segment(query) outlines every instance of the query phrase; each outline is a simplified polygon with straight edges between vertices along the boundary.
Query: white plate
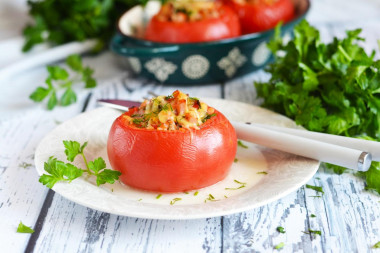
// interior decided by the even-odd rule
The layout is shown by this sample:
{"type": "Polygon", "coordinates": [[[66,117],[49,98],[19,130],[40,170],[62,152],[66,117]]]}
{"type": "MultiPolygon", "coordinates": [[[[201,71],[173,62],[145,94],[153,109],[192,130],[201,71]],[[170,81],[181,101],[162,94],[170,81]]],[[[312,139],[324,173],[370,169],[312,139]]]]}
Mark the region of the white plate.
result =
{"type": "MultiPolygon", "coordinates": [[[[160,193],[155,193],[137,190],[129,187],[118,182],[97,187],[93,178],[81,177],[69,183],[58,183],[54,186],[53,190],[68,199],[82,205],[98,210],[114,214],[143,218],[160,219],[192,219],[226,215],[255,208],[276,200],[296,190],[308,181],[315,173],[320,165],[317,161],[265,148],[254,144],[246,143],[250,147],[246,149],[239,147],[236,156],[238,161],[232,165],[230,172],[226,179],[214,185],[198,190],[196,197],[193,191],[188,193],[164,194],[157,200],[156,196],[160,193]],[[227,190],[224,188],[234,188],[239,186],[234,180],[246,183],[246,187],[236,190],[227,190]],[[173,205],[170,205],[170,201],[175,198],[182,198],[173,205]],[[210,193],[217,201],[206,201],[210,193]],[[256,174],[263,171],[268,174],[256,174]]],[[[85,151],[88,160],[92,160],[100,156],[106,160],[107,167],[111,169],[106,152],[106,143],[110,127],[114,119],[120,115],[120,111],[103,107],[82,114],[61,124],[46,136],[37,147],[35,157],[36,169],[40,175],[44,173],[44,163],[50,156],[54,156],[60,160],[66,161],[62,140],[75,140],[81,143],[89,141],[85,151]]],[[[231,120],[295,127],[295,125],[290,119],[259,107],[238,102],[216,99],[204,99],[207,103],[216,108],[224,114],[231,120]]],[[[74,161],[75,165],[83,167],[83,162],[79,156],[74,161]]]]}

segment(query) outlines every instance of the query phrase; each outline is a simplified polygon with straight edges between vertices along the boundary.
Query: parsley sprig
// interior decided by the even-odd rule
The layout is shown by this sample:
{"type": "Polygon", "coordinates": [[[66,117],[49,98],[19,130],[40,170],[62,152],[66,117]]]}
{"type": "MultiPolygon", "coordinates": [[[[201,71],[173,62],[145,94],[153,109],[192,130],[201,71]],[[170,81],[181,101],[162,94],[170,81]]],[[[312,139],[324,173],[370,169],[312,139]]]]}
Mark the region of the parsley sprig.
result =
{"type": "MultiPolygon", "coordinates": [[[[310,25],[305,19],[294,28],[294,39],[285,44],[281,39],[279,26],[275,31],[275,38],[267,45],[275,56],[275,61],[265,69],[272,76],[268,82],[255,82],[258,97],[264,98],[263,106],[285,115],[295,120],[297,124],[301,125],[309,130],[353,137],[363,135],[374,140],[380,140],[380,120],[378,116],[380,112],[380,60],[374,60],[375,53],[374,50],[369,56],[357,42],[365,40],[359,36],[362,29],[351,30],[346,32],[346,37],[341,39],[336,38],[330,43],[323,43],[318,30],[310,25]]],[[[373,162],[369,170],[360,174],[366,179],[367,189],[372,189],[380,193],[380,166],[379,162],[373,162]]],[[[329,165],[338,174],[344,173],[345,168],[329,165]]]]}
{"type": "Polygon", "coordinates": [[[34,19],[33,23],[29,24],[25,27],[23,32],[25,39],[23,51],[28,51],[36,45],[40,43],[47,42],[57,45],[73,41],[81,41],[92,38],[99,39],[98,49],[101,49],[109,40],[113,34],[116,22],[120,15],[131,7],[138,4],[144,4],[148,0],[88,0],[84,1],[70,0],[29,0],[27,2],[29,9],[29,15],[34,19]]]}
{"type": "Polygon", "coordinates": [[[76,75],[70,77],[69,73],[66,69],[59,66],[47,66],[47,70],[49,74],[45,81],[46,87],[39,86],[30,96],[30,99],[36,102],[41,102],[48,97],[47,109],[52,110],[58,104],[62,106],[67,106],[76,102],[77,98],[72,86],[79,81],[83,82],[85,84],[85,88],[92,88],[96,86],[96,80],[92,76],[94,71],[89,67],[83,66],[81,58],[77,54],[71,55],[66,59],[66,63],[69,67],[76,75]],[[62,94],[58,100],[58,94],[60,90],[64,90],[63,94],[62,94]]]}
{"type": "Polygon", "coordinates": [[[63,141],[65,148],[65,153],[68,161],[73,162],[75,158],[79,155],[82,157],[86,167],[86,169],[81,169],[70,163],[65,163],[62,161],[60,161],[53,157],[49,157],[48,161],[44,163],[44,170],[49,174],[44,174],[39,177],[39,182],[51,189],[57,182],[70,182],[75,179],[83,175],[83,173],[87,173],[88,175],[92,175],[96,177],[96,182],[98,186],[102,184],[108,183],[113,184],[117,180],[118,180],[121,173],[118,171],[106,169],[106,165],[104,159],[100,157],[92,161],[88,162],[84,153],[84,150],[87,145],[87,141],[82,145],[76,141],[63,141]]]}

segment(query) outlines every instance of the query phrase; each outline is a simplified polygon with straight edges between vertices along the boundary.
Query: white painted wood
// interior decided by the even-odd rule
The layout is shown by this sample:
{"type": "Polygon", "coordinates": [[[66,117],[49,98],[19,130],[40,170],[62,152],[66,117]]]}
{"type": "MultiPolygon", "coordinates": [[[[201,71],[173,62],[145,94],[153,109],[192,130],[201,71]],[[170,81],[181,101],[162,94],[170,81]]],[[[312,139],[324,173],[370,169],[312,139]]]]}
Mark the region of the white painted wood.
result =
{"type": "Polygon", "coordinates": [[[85,96],[81,96],[78,105],[64,109],[64,114],[62,108],[52,112],[47,112],[39,106],[32,105],[32,101],[29,106],[35,107],[35,110],[27,110],[23,113],[18,114],[10,119],[0,121],[0,182],[0,213],[2,228],[0,231],[0,244],[7,249],[13,249],[20,252],[24,249],[29,238],[29,234],[17,234],[16,230],[20,220],[25,224],[33,227],[36,221],[46,194],[47,188],[41,185],[38,181],[38,176],[34,168],[34,162],[33,160],[35,148],[41,139],[45,134],[56,126],[57,122],[61,122],[76,115],[80,109],[78,109],[83,102],[85,96]]]}
{"type": "MultiPolygon", "coordinates": [[[[31,235],[14,233],[20,220],[33,227],[41,227],[40,232],[31,236],[37,239],[32,242],[35,252],[274,252],[273,247],[282,241],[286,244],[282,252],[377,252],[370,247],[380,240],[380,196],[364,191],[363,180],[348,174],[338,176],[323,167],[308,184],[322,186],[325,193],[321,198],[310,197],[316,194],[313,190],[302,188],[275,202],[253,210],[223,217],[184,221],[165,221],[138,219],[107,214],[78,205],[50,192],[46,201],[47,189],[38,182],[38,178],[33,166],[33,152],[38,143],[56,124],[76,115],[82,110],[87,95],[90,91],[76,88],[79,95],[77,104],[47,112],[42,106],[33,104],[27,97],[36,86],[43,83],[46,73],[44,68],[36,68],[6,83],[0,83],[2,98],[0,102],[0,225],[0,240],[1,250],[5,252],[21,252],[32,247],[26,248],[31,235]],[[314,237],[304,233],[308,228],[321,231],[322,235],[314,237]],[[278,226],[283,226],[287,233],[282,234],[275,231],[278,226]],[[310,214],[315,214],[316,218],[311,218],[310,214]],[[41,223],[36,224],[38,217],[41,223]]],[[[259,104],[252,81],[265,81],[268,77],[262,70],[228,82],[222,87],[218,84],[203,86],[170,86],[158,85],[120,70],[120,62],[110,53],[104,53],[98,56],[85,57],[85,63],[95,67],[99,85],[92,93],[87,110],[96,108],[96,98],[116,98],[140,100],[151,91],[160,94],[168,94],[178,88],[194,96],[201,97],[222,97],[254,104],[259,104]]],[[[345,29],[363,27],[362,36],[368,39],[364,45],[368,52],[374,49],[378,52],[377,41],[380,37],[380,2],[375,0],[358,1],[354,0],[314,0],[308,19],[320,29],[323,40],[328,41],[334,36],[343,36],[345,29]]],[[[0,24],[4,26],[3,16],[0,15],[0,24]]],[[[9,28],[3,38],[9,38],[9,28]]]]}

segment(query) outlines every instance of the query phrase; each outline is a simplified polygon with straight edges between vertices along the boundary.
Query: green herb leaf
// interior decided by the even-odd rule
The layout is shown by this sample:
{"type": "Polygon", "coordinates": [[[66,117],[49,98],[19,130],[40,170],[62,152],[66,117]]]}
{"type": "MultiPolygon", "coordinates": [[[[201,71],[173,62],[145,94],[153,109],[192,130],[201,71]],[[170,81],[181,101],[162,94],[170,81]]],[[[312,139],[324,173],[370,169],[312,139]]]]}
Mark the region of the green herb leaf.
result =
{"type": "Polygon", "coordinates": [[[52,188],[57,182],[61,181],[65,181],[70,182],[75,179],[79,177],[83,174],[83,170],[82,170],[71,164],[60,161],[53,157],[50,157],[47,162],[44,163],[44,170],[50,174],[44,174],[40,176],[39,181],[41,183],[49,188],[52,188]]]}
{"type": "Polygon", "coordinates": [[[317,216],[315,214],[311,214],[310,216],[311,218],[315,218],[317,216]]]}
{"type": "Polygon", "coordinates": [[[306,188],[308,188],[320,193],[324,194],[324,192],[322,188],[323,187],[314,186],[306,184],[306,188]]]}
{"type": "Polygon", "coordinates": [[[274,247],[277,251],[278,250],[282,249],[282,248],[286,245],[282,242],[278,244],[274,247]]]}
{"type": "Polygon", "coordinates": [[[238,161],[238,159],[236,157],[234,160],[234,163],[237,163],[238,161]]]}
{"type": "Polygon", "coordinates": [[[280,233],[285,233],[286,232],[283,227],[277,227],[276,230],[280,233]]]}
{"type": "Polygon", "coordinates": [[[237,144],[239,144],[237,145],[243,148],[248,149],[248,145],[247,147],[241,140],[238,140],[237,144]]]}
{"type": "Polygon", "coordinates": [[[18,224],[17,232],[20,233],[34,233],[35,231],[31,228],[25,225],[20,221],[19,226],[18,224]]]}
{"type": "Polygon", "coordinates": [[[75,55],[70,55],[66,60],[66,64],[73,70],[77,72],[81,72],[83,68],[82,63],[82,61],[79,55],[77,54],[73,54],[75,55]]]}
{"type": "Polygon", "coordinates": [[[97,83],[95,79],[93,78],[87,78],[85,81],[85,88],[93,88],[97,86],[97,83]]]}
{"type": "Polygon", "coordinates": [[[47,109],[50,110],[54,109],[54,108],[57,104],[57,96],[55,91],[54,90],[51,94],[47,104],[47,109]]]}
{"type": "Polygon", "coordinates": [[[119,171],[107,169],[105,169],[96,175],[97,177],[96,182],[98,186],[102,184],[103,184],[107,183],[112,184],[116,181],[120,179],[119,178],[121,174],[121,172],[119,171]]]}
{"type": "Polygon", "coordinates": [[[157,199],[161,198],[162,194],[158,194],[156,197],[156,199],[157,199]]]}
{"type": "Polygon", "coordinates": [[[260,171],[262,172],[258,172],[255,174],[262,174],[266,175],[269,174],[265,171],[260,171]]]}
{"type": "Polygon", "coordinates": [[[75,93],[70,87],[68,88],[67,88],[65,92],[61,98],[60,103],[63,106],[67,106],[71,104],[75,103],[77,98],[75,93]]]}
{"type": "Polygon", "coordinates": [[[63,143],[65,147],[65,151],[64,151],[67,157],[67,160],[73,162],[76,156],[84,151],[81,148],[80,143],[76,141],[63,141],[63,143]]]}
{"type": "Polygon", "coordinates": [[[32,100],[36,102],[40,102],[44,99],[46,98],[50,91],[51,90],[41,87],[39,87],[28,97],[32,100]]]}
{"type": "Polygon", "coordinates": [[[373,248],[380,248],[380,241],[378,242],[375,244],[374,244],[373,248]]]}
{"type": "Polygon", "coordinates": [[[93,171],[97,176],[98,172],[106,168],[106,164],[103,158],[100,157],[94,160],[95,161],[90,161],[88,164],[89,169],[93,171]]]}
{"type": "Polygon", "coordinates": [[[64,69],[59,66],[47,66],[47,71],[48,71],[50,75],[48,76],[53,80],[66,80],[69,76],[68,72],[64,69]]]}

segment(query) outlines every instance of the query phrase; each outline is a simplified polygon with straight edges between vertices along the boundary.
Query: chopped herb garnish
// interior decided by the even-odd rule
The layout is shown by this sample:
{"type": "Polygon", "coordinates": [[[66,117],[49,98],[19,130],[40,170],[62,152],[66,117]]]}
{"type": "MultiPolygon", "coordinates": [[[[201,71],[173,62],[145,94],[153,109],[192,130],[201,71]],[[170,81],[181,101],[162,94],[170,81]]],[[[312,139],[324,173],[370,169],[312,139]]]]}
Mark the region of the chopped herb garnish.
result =
{"type": "Polygon", "coordinates": [[[224,195],[225,198],[228,198],[228,196],[224,195]]]}
{"type": "Polygon", "coordinates": [[[323,187],[315,186],[314,186],[306,184],[306,188],[312,189],[313,190],[319,193],[320,193],[324,194],[324,192],[322,188],[323,187]]]}
{"type": "Polygon", "coordinates": [[[216,116],[216,113],[212,113],[214,114],[209,114],[202,120],[203,124],[205,122],[212,117],[216,116]]]}
{"type": "Polygon", "coordinates": [[[242,182],[239,181],[235,179],[234,182],[235,182],[242,185],[246,185],[246,183],[242,182]]]}
{"type": "Polygon", "coordinates": [[[236,157],[234,160],[234,163],[237,163],[238,161],[238,159],[236,157]]]}
{"type": "Polygon", "coordinates": [[[321,231],[315,230],[313,230],[309,229],[308,232],[303,232],[306,234],[321,235],[321,231]]]}
{"type": "Polygon", "coordinates": [[[256,173],[258,174],[265,174],[263,175],[269,174],[267,172],[263,171],[259,172],[256,173]]]}
{"type": "Polygon", "coordinates": [[[282,249],[285,245],[284,242],[282,242],[278,244],[274,247],[277,251],[278,250],[282,249]]]}
{"type": "Polygon", "coordinates": [[[315,218],[317,216],[315,214],[311,214],[310,216],[311,218],[315,218]]]}
{"type": "Polygon", "coordinates": [[[156,197],[156,199],[157,199],[161,198],[162,194],[158,194],[156,197]]]}
{"type": "Polygon", "coordinates": [[[19,226],[18,224],[17,232],[20,233],[34,233],[34,230],[31,228],[25,225],[20,221],[19,226]]]}
{"type": "Polygon", "coordinates": [[[199,192],[197,190],[195,193],[194,191],[194,196],[197,196],[199,192]]]}
{"type": "Polygon", "coordinates": [[[277,227],[276,230],[280,233],[285,233],[286,232],[283,227],[277,227]]]}
{"type": "Polygon", "coordinates": [[[236,188],[225,188],[225,190],[237,190],[245,187],[246,185],[246,183],[242,182],[239,181],[235,179],[234,182],[240,184],[240,186],[236,188]]]}
{"type": "Polygon", "coordinates": [[[185,194],[189,194],[189,192],[182,192],[185,194]]]}
{"type": "Polygon", "coordinates": [[[317,198],[321,198],[321,196],[317,195],[313,195],[315,196],[308,196],[310,197],[317,198]]]}
{"type": "Polygon", "coordinates": [[[19,167],[25,169],[27,169],[31,167],[32,165],[32,164],[24,162],[23,161],[20,165],[19,163],[19,167]]]}
{"type": "Polygon", "coordinates": [[[247,147],[241,140],[238,140],[237,144],[239,144],[237,145],[243,148],[248,149],[248,145],[247,147]]]}
{"type": "Polygon", "coordinates": [[[178,201],[182,200],[182,198],[173,198],[175,199],[171,200],[170,205],[173,205],[178,201]]]}
{"type": "Polygon", "coordinates": [[[380,241],[378,242],[375,244],[374,244],[373,248],[380,248],[380,241]]]}
{"type": "Polygon", "coordinates": [[[216,200],[214,196],[211,194],[210,195],[209,193],[208,198],[206,198],[204,202],[206,203],[208,201],[219,201],[217,200],[216,200]]]}
{"type": "Polygon", "coordinates": [[[143,199],[141,198],[139,199],[137,200],[140,201],[143,199]]]}
{"type": "Polygon", "coordinates": [[[168,95],[170,96],[166,96],[165,99],[165,100],[169,100],[174,98],[174,96],[172,95],[168,95]]]}

